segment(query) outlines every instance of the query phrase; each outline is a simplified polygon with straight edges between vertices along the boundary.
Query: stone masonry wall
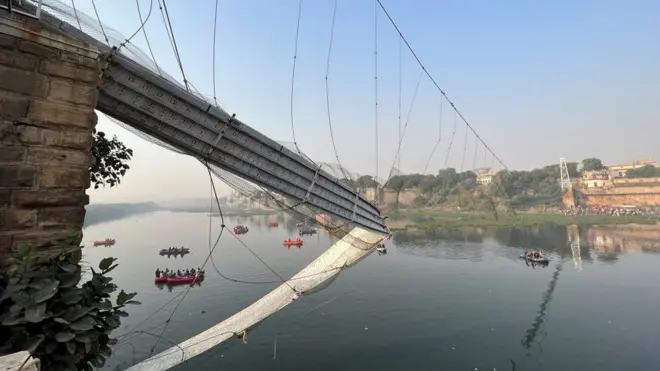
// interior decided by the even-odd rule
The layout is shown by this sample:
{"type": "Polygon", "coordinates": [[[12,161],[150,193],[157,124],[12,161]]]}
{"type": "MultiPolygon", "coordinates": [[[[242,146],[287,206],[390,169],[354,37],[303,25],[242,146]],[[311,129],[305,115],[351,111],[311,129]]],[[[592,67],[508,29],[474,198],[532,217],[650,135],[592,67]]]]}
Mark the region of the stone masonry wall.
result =
{"type": "Polygon", "coordinates": [[[0,9],[0,262],[15,252],[17,245],[23,242],[31,244],[45,255],[52,255],[55,246],[58,252],[71,235],[81,232],[85,215],[85,206],[89,202],[85,191],[89,186],[89,168],[91,157],[92,131],[96,123],[95,107],[97,94],[96,88],[100,73],[98,51],[89,44],[68,38],[43,28],[37,21],[8,16],[0,9]]]}
{"type": "Polygon", "coordinates": [[[613,206],[632,205],[641,207],[654,206],[660,205],[660,187],[656,186],[625,186],[621,187],[599,188],[576,189],[576,197],[583,203],[587,205],[602,205],[613,206]]]}

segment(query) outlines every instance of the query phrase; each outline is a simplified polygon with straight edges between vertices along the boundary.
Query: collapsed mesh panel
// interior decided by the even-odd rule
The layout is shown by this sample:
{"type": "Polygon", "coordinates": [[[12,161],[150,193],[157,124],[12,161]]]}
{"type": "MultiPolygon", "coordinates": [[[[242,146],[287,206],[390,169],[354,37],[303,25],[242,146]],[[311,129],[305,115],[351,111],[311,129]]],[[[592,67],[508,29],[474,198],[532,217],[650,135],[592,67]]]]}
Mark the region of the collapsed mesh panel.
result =
{"type": "Polygon", "coordinates": [[[351,227],[343,221],[334,221],[327,216],[316,213],[304,204],[269,191],[262,188],[240,178],[214,165],[210,165],[211,172],[237,192],[255,202],[275,210],[281,211],[293,216],[307,218],[315,221],[323,226],[329,232],[339,238],[347,237],[352,245],[359,249],[369,249],[373,248],[373,243],[366,241],[362,241],[349,234],[351,227]],[[264,195],[267,197],[260,197],[264,195]]]}
{"type": "MultiPolygon", "coordinates": [[[[119,53],[164,78],[183,89],[187,89],[181,82],[158,67],[157,63],[148,56],[139,48],[133,44],[120,32],[104,23],[100,22],[98,18],[90,16],[68,4],[60,0],[43,0],[42,7],[42,11],[47,13],[94,38],[99,43],[111,47],[120,47],[119,53]]],[[[194,90],[190,93],[210,104],[215,105],[215,101],[204,95],[194,90]]],[[[154,8],[150,17],[147,21],[146,16],[143,11],[143,22],[152,22],[155,16],[156,9],[154,8]]],[[[34,6],[38,6],[35,0],[28,0],[34,6]]],[[[99,14],[99,18],[102,18],[103,14],[99,14]]]]}

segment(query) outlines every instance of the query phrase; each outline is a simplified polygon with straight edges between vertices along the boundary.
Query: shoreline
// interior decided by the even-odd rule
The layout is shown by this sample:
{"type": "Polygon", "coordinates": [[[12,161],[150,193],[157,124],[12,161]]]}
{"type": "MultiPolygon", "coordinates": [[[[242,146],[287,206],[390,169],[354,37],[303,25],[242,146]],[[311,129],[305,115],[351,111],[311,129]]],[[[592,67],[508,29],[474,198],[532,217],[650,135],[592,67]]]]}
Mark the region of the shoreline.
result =
{"type": "Polygon", "coordinates": [[[418,210],[398,213],[391,216],[388,220],[387,224],[391,231],[403,231],[413,229],[428,229],[474,227],[530,227],[550,224],[560,226],[576,225],[595,226],[633,225],[658,225],[658,218],[645,216],[570,215],[533,213],[501,214],[496,218],[493,214],[464,212],[458,213],[443,212],[418,210]]]}

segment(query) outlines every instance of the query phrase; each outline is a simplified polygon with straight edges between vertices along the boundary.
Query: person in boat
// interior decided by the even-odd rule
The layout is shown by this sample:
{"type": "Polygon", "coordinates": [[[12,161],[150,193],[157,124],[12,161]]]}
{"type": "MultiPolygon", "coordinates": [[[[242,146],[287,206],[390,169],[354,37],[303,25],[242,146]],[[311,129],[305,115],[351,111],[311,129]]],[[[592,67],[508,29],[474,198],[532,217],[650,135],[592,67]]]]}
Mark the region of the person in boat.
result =
{"type": "Polygon", "coordinates": [[[159,278],[161,273],[160,268],[157,268],[155,272],[156,278],[159,278]]]}
{"type": "Polygon", "coordinates": [[[195,269],[193,267],[190,271],[191,275],[195,275],[196,273],[195,269]]]}
{"type": "Polygon", "coordinates": [[[186,276],[190,276],[191,274],[189,269],[186,269],[185,274],[186,276]]]}

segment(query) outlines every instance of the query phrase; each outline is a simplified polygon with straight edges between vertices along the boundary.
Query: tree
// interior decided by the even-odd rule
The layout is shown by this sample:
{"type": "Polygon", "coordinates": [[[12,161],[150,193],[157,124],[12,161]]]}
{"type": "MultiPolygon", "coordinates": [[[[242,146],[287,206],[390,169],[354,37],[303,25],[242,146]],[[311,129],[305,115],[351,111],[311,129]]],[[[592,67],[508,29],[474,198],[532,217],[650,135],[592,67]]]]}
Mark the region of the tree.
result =
{"type": "Polygon", "coordinates": [[[363,188],[375,188],[379,185],[378,184],[374,179],[372,176],[367,175],[363,175],[358,178],[357,183],[358,187],[363,188]]]}
{"type": "Polygon", "coordinates": [[[96,190],[102,186],[106,186],[112,187],[120,184],[121,179],[130,168],[128,164],[133,155],[133,151],[125,146],[115,135],[110,139],[106,136],[104,132],[94,130],[93,135],[92,154],[94,158],[94,162],[90,167],[90,180],[96,190]]]}
{"type": "Polygon", "coordinates": [[[396,207],[398,207],[399,197],[401,191],[404,187],[405,181],[406,181],[405,176],[393,176],[393,177],[389,179],[386,185],[386,187],[395,191],[397,196],[396,197],[396,204],[395,202],[396,207]]]}
{"type": "Polygon", "coordinates": [[[605,166],[603,165],[601,160],[597,158],[587,158],[582,161],[582,170],[585,171],[590,171],[601,170],[605,168],[605,166]]]}
{"type": "Polygon", "coordinates": [[[647,165],[640,168],[628,170],[626,173],[626,177],[631,178],[643,178],[660,177],[660,169],[652,165],[647,165]]]}
{"type": "Polygon", "coordinates": [[[121,317],[130,316],[124,308],[128,305],[140,305],[139,301],[133,300],[137,293],[127,293],[122,289],[117,296],[112,294],[119,289],[108,274],[117,267],[116,258],[105,258],[98,264],[98,271],[88,265],[85,274],[90,280],[82,284],[82,267],[74,252],[65,252],[57,258],[46,260],[38,255],[37,249],[25,243],[17,247],[18,257],[11,259],[5,270],[9,282],[0,303],[0,356],[26,350],[41,362],[41,370],[90,370],[103,367],[107,359],[112,356],[112,346],[118,343],[118,339],[109,337],[113,331],[121,326],[121,317]]]}

